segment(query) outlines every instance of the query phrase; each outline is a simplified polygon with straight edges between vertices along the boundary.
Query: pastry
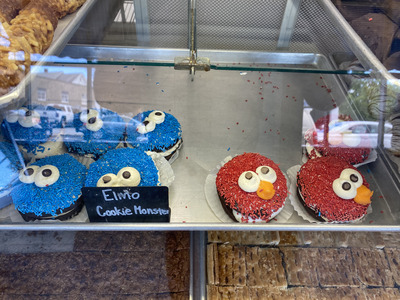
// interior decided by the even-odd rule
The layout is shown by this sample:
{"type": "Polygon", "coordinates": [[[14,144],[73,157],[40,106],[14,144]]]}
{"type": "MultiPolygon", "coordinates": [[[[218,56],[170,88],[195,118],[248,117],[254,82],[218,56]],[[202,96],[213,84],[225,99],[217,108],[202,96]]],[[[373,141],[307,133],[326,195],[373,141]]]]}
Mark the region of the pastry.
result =
{"type": "Polygon", "coordinates": [[[85,166],[80,163],[69,154],[64,154],[41,159],[27,166],[19,172],[19,178],[20,182],[14,188],[11,193],[14,205],[25,221],[58,219],[59,220],[66,220],[78,214],[83,206],[83,201],[81,195],[81,189],[85,181],[87,170],[85,166]]]}
{"type": "MultiPolygon", "coordinates": [[[[321,118],[315,122],[316,129],[310,129],[305,133],[306,147],[306,153],[309,158],[314,158],[324,156],[333,156],[346,161],[354,165],[364,162],[369,156],[371,152],[371,142],[368,137],[362,134],[354,133],[348,130],[347,126],[342,126],[345,125],[350,124],[351,120],[350,116],[340,115],[337,121],[329,122],[329,116],[321,118]]],[[[354,124],[354,130],[356,131],[357,124],[354,124]]],[[[360,129],[367,126],[360,125],[360,129]]]]}
{"type": "Polygon", "coordinates": [[[371,202],[373,192],[369,190],[369,185],[363,175],[357,169],[347,162],[334,157],[320,157],[314,159],[308,160],[300,169],[297,175],[297,184],[300,200],[308,212],[319,221],[334,222],[352,222],[360,220],[367,214],[367,210],[371,202]]]}
{"type": "Polygon", "coordinates": [[[98,110],[94,109],[89,109],[79,113],[74,114],[73,127],[74,130],[72,134],[69,127],[63,137],[69,152],[81,155],[89,155],[96,159],[103,154],[110,150],[114,149],[123,141],[125,132],[126,123],[118,114],[109,110],[103,108],[98,110]]]}
{"type": "Polygon", "coordinates": [[[33,1],[23,0],[18,0],[3,4],[5,10],[1,12],[6,22],[1,24],[0,37],[1,41],[0,52],[0,87],[2,94],[6,93],[13,87],[19,84],[34,62],[31,61],[31,54],[44,54],[51,44],[53,40],[55,30],[58,24],[58,19],[75,10],[85,2],[85,0],[37,0],[33,1]]]}
{"type": "Polygon", "coordinates": [[[38,159],[49,156],[66,153],[66,149],[60,134],[62,124],[49,122],[47,117],[40,115],[39,112],[43,111],[44,106],[38,105],[33,106],[25,106],[17,110],[11,110],[7,111],[4,119],[1,125],[1,130],[5,138],[10,141],[15,141],[18,145],[20,150],[23,154],[25,159],[29,160],[33,158],[38,159]]]}
{"type": "Polygon", "coordinates": [[[159,153],[167,159],[170,160],[182,145],[182,133],[181,126],[177,119],[171,114],[156,110],[150,110],[137,115],[128,123],[127,130],[127,142],[134,147],[138,147],[145,151],[149,151],[159,153]]]}
{"type": "Polygon", "coordinates": [[[226,212],[233,220],[241,222],[267,222],[276,216],[284,207],[287,196],[287,185],[285,176],[276,164],[270,159],[257,153],[244,153],[233,158],[223,165],[217,174],[216,181],[217,192],[223,207],[226,212]]]}
{"type": "Polygon", "coordinates": [[[142,150],[129,148],[121,148],[109,151],[98,160],[91,164],[88,173],[85,185],[87,187],[127,186],[156,186],[160,185],[159,172],[152,158],[142,150]]]}

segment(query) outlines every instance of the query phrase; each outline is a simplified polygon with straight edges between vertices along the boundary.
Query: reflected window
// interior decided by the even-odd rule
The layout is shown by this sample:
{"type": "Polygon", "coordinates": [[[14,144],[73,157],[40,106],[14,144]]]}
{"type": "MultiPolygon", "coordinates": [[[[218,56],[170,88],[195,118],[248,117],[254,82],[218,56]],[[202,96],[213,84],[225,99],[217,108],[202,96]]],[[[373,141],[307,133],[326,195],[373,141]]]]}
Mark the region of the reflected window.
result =
{"type": "Polygon", "coordinates": [[[86,105],[87,101],[86,95],[84,94],[82,94],[81,97],[81,103],[82,105],[86,105]]]}
{"type": "Polygon", "coordinates": [[[124,1],[123,5],[119,11],[115,19],[114,18],[114,22],[121,23],[136,23],[134,5],[133,1],[124,1]]]}
{"type": "Polygon", "coordinates": [[[61,102],[64,103],[69,103],[69,92],[65,91],[62,91],[61,96],[61,102]]]}
{"type": "Polygon", "coordinates": [[[351,128],[352,133],[366,133],[367,131],[367,130],[366,126],[362,125],[357,125],[359,126],[355,126],[351,128]]]}
{"type": "Polygon", "coordinates": [[[47,92],[45,88],[38,88],[37,91],[37,100],[40,101],[46,101],[47,99],[47,92]]]}

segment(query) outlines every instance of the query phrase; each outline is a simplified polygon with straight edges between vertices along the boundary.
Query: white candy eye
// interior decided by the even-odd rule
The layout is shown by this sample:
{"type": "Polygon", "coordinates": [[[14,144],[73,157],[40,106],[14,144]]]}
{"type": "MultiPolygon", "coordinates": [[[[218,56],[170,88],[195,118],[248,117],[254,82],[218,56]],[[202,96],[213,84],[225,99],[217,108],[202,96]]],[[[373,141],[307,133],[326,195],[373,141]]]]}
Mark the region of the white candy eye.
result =
{"type": "Polygon", "coordinates": [[[129,167],[125,167],[120,170],[117,175],[118,179],[119,185],[124,186],[137,186],[140,184],[141,176],[140,178],[140,173],[135,168],[129,167]]]}
{"type": "Polygon", "coordinates": [[[19,110],[10,110],[6,112],[6,114],[5,118],[7,121],[7,122],[11,123],[15,123],[17,122],[19,118],[20,112],[19,110]]]}
{"type": "Polygon", "coordinates": [[[86,127],[88,130],[96,132],[96,131],[100,130],[103,126],[103,121],[97,116],[98,117],[94,116],[87,119],[86,127]]]}
{"type": "Polygon", "coordinates": [[[153,121],[147,118],[146,118],[143,123],[138,125],[137,130],[140,134],[144,134],[153,131],[155,129],[156,123],[153,121]]]}
{"type": "Polygon", "coordinates": [[[354,134],[350,133],[343,133],[342,137],[342,141],[346,146],[351,147],[357,147],[361,142],[361,136],[359,135],[354,134]]]}
{"type": "Polygon", "coordinates": [[[89,109],[88,110],[82,111],[80,114],[80,120],[82,123],[86,123],[88,120],[89,119],[93,117],[97,117],[98,116],[98,112],[97,110],[89,109]]]}
{"type": "Polygon", "coordinates": [[[47,165],[40,167],[37,171],[34,182],[35,182],[36,186],[41,187],[46,187],[53,184],[59,179],[60,175],[58,168],[54,166],[50,165],[47,165]]]}
{"type": "Polygon", "coordinates": [[[110,173],[102,176],[98,181],[96,185],[98,187],[107,187],[116,186],[117,184],[117,176],[114,174],[110,173]]]}
{"type": "Polygon", "coordinates": [[[35,176],[37,173],[38,168],[39,170],[39,166],[33,165],[31,166],[29,166],[20,171],[19,175],[19,179],[21,182],[29,184],[34,182],[35,176]]]}
{"type": "Polygon", "coordinates": [[[40,114],[37,112],[33,110],[30,110],[26,109],[25,112],[20,115],[19,114],[18,123],[23,127],[28,128],[33,127],[39,124],[40,122],[40,114]]]}
{"type": "Polygon", "coordinates": [[[148,119],[152,121],[156,124],[160,124],[160,123],[164,122],[165,118],[165,113],[161,111],[154,111],[149,114],[148,119]]]}
{"type": "Polygon", "coordinates": [[[341,198],[346,200],[355,198],[357,194],[357,189],[351,182],[347,180],[342,178],[335,179],[332,185],[334,191],[337,196],[341,198]]]}
{"type": "Polygon", "coordinates": [[[353,169],[349,168],[345,169],[341,172],[340,177],[341,178],[351,182],[356,188],[360,187],[363,183],[363,180],[361,174],[357,171],[353,169]]]}
{"type": "Polygon", "coordinates": [[[271,167],[267,166],[259,166],[256,170],[256,172],[261,180],[266,181],[267,181],[273,184],[276,181],[277,177],[276,173],[271,167]]]}
{"type": "Polygon", "coordinates": [[[247,192],[253,192],[257,191],[258,188],[260,183],[260,179],[256,173],[251,171],[244,171],[240,176],[238,180],[239,187],[243,190],[247,192]]]}

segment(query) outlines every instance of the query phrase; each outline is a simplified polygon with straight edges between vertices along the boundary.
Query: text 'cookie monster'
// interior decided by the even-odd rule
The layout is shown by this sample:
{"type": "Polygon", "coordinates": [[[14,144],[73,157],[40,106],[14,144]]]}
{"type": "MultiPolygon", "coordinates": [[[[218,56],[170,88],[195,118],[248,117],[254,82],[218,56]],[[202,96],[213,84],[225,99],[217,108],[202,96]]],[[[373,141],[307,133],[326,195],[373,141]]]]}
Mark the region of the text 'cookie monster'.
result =
{"type": "Polygon", "coordinates": [[[19,177],[20,183],[16,185],[11,194],[15,207],[20,213],[25,221],[54,219],[63,220],[69,219],[79,213],[83,206],[83,201],[81,195],[81,189],[85,181],[87,170],[85,166],[80,163],[69,154],[64,154],[41,159],[29,165],[20,172],[19,177]]]}
{"type": "Polygon", "coordinates": [[[73,126],[74,132],[70,132],[68,127],[63,138],[68,149],[72,153],[76,153],[80,155],[92,155],[96,159],[101,155],[108,151],[116,148],[121,141],[123,141],[126,127],[125,121],[116,113],[103,108],[99,110],[89,109],[74,115],[73,126]]]}
{"type": "Polygon", "coordinates": [[[182,145],[182,133],[181,126],[177,119],[173,115],[157,110],[150,110],[134,116],[127,126],[127,143],[134,147],[138,147],[145,151],[149,151],[159,153],[169,161],[175,153],[182,145]]]}
{"type": "Polygon", "coordinates": [[[102,187],[133,186],[156,186],[160,185],[159,172],[152,158],[143,151],[139,149],[125,148],[121,148],[109,151],[98,160],[94,162],[90,165],[85,185],[87,187],[102,187]]]}

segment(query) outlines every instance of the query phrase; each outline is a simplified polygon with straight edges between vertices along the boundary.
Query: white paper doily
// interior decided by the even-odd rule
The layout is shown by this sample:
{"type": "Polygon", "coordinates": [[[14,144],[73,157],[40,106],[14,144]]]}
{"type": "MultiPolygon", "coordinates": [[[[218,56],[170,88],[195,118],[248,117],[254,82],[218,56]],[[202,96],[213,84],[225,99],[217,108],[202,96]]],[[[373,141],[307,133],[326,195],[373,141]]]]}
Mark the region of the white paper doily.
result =
{"type": "MultiPolygon", "coordinates": [[[[301,167],[300,165],[295,165],[287,170],[287,175],[289,183],[289,199],[293,207],[295,212],[303,219],[311,223],[322,224],[340,224],[351,223],[349,222],[338,222],[334,221],[330,222],[322,222],[316,219],[311,215],[307,211],[303,205],[298,197],[297,188],[297,174],[301,167]]],[[[352,221],[350,222],[354,224],[363,222],[365,216],[364,215],[360,220],[352,221]]],[[[371,204],[367,210],[367,214],[372,213],[372,209],[371,204]]]]}
{"type": "MultiPolygon", "coordinates": [[[[237,223],[229,217],[225,212],[220,201],[217,191],[216,186],[216,179],[219,169],[228,161],[233,158],[229,156],[213,169],[206,178],[204,189],[207,202],[210,208],[216,216],[221,222],[232,223],[237,223]]],[[[294,211],[294,209],[288,199],[286,199],[284,206],[280,213],[275,217],[271,220],[274,220],[278,223],[286,223],[292,215],[294,211]]]]}

